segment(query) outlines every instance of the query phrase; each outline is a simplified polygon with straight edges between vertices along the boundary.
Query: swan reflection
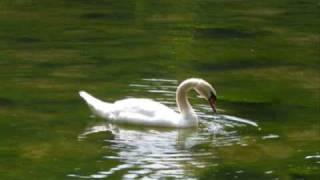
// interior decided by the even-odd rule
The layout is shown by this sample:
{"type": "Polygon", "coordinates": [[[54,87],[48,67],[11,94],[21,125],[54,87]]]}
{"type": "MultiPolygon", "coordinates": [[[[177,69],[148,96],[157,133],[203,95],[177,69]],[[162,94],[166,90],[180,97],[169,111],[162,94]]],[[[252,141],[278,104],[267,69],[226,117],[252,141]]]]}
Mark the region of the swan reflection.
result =
{"type": "Polygon", "coordinates": [[[84,140],[93,133],[106,132],[112,133],[113,137],[112,139],[104,139],[109,144],[107,148],[110,148],[117,155],[106,155],[102,158],[105,160],[115,159],[121,161],[120,165],[104,171],[100,171],[95,174],[90,175],[89,177],[104,178],[120,170],[128,169],[128,174],[125,176],[135,177],[148,175],[150,178],[169,177],[182,178],[186,176],[190,178],[190,173],[187,172],[192,169],[205,167],[208,160],[208,158],[214,158],[213,154],[204,150],[190,151],[194,146],[202,143],[198,136],[199,132],[195,129],[145,129],[121,126],[107,123],[99,123],[90,127],[83,133],[79,137],[80,140],[84,140]]]}
{"type": "Polygon", "coordinates": [[[89,126],[83,133],[79,135],[79,140],[84,141],[89,140],[90,136],[99,133],[108,133],[112,135],[105,139],[101,139],[106,143],[101,147],[111,150],[112,154],[107,154],[100,158],[104,161],[118,161],[118,165],[108,169],[98,171],[93,174],[85,176],[70,174],[67,176],[82,178],[105,178],[119,171],[125,172],[124,178],[138,178],[142,177],[157,178],[171,177],[176,178],[187,178],[194,177],[194,173],[198,169],[218,165],[215,163],[217,156],[213,147],[222,146],[230,146],[236,144],[246,146],[245,139],[238,135],[237,130],[225,131],[226,127],[235,126],[242,126],[251,125],[253,124],[240,122],[229,119],[233,123],[223,120],[224,115],[214,117],[214,121],[202,120],[200,128],[188,129],[160,129],[140,127],[125,126],[108,123],[99,123],[89,126]]]}

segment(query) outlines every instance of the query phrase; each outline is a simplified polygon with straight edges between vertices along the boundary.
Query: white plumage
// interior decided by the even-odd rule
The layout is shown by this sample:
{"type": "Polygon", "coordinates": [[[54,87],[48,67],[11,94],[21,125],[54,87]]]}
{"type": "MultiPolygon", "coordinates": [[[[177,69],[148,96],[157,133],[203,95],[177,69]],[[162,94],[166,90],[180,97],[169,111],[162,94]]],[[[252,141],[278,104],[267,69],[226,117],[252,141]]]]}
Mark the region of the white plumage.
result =
{"type": "Polygon", "coordinates": [[[80,96],[84,99],[93,113],[94,114],[99,117],[104,118],[115,123],[121,123],[139,125],[151,126],[172,127],[181,128],[197,126],[198,124],[198,119],[187,98],[187,93],[190,89],[194,89],[203,97],[209,100],[210,103],[215,112],[215,99],[216,95],[215,91],[211,85],[204,80],[195,78],[191,78],[186,80],[181,83],[177,89],[177,94],[176,99],[177,103],[180,113],[178,113],[166,106],[160,103],[150,99],[138,98],[129,98],[121,100],[116,101],[113,103],[104,102],[92,96],[83,90],[79,92],[80,96]]]}

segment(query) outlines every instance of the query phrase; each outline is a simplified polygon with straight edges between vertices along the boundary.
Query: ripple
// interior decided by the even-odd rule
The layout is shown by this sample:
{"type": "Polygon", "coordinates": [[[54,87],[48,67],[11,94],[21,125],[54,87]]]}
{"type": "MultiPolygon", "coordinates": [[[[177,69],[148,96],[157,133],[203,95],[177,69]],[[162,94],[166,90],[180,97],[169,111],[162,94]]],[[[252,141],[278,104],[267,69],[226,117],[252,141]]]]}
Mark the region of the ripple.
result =
{"type": "Polygon", "coordinates": [[[274,134],[270,134],[262,137],[263,140],[272,139],[277,139],[281,136],[274,134]]]}
{"type": "Polygon", "coordinates": [[[305,159],[320,159],[320,155],[308,155],[310,156],[306,156],[305,159]]]}
{"type": "Polygon", "coordinates": [[[143,78],[145,79],[141,79],[145,81],[160,82],[167,82],[176,84],[179,82],[176,80],[164,79],[150,78],[143,78]]]}

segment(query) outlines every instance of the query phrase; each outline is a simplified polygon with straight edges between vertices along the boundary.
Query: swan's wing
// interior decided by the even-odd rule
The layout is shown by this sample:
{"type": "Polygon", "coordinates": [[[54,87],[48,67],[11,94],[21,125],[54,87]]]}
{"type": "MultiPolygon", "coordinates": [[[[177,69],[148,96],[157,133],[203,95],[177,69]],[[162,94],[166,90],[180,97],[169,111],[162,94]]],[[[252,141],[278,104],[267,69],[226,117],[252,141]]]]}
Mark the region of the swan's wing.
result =
{"type": "Polygon", "coordinates": [[[117,116],[115,121],[114,122],[122,123],[127,124],[144,125],[155,125],[157,124],[153,117],[151,116],[147,116],[143,114],[128,112],[120,112],[117,116]]]}
{"type": "Polygon", "coordinates": [[[98,99],[83,91],[80,91],[80,95],[87,103],[90,108],[94,114],[100,117],[105,118],[118,123],[124,123],[140,125],[165,126],[170,126],[172,127],[177,126],[180,118],[179,114],[178,114],[168,107],[158,102],[148,99],[129,98],[127,99],[117,101],[113,104],[102,101],[98,99]]]}
{"type": "Polygon", "coordinates": [[[114,111],[118,111],[120,113],[126,112],[129,113],[135,113],[143,115],[149,117],[153,117],[159,114],[160,113],[175,113],[173,110],[166,106],[158,102],[149,99],[129,98],[128,99],[120,100],[115,102],[114,105],[114,111]]]}
{"type": "Polygon", "coordinates": [[[168,107],[158,102],[154,101],[150,99],[142,99],[131,98],[123,100],[117,101],[114,103],[113,110],[114,120],[123,123],[127,123],[141,125],[164,126],[176,126],[179,120],[179,115],[174,111],[168,107]]]}

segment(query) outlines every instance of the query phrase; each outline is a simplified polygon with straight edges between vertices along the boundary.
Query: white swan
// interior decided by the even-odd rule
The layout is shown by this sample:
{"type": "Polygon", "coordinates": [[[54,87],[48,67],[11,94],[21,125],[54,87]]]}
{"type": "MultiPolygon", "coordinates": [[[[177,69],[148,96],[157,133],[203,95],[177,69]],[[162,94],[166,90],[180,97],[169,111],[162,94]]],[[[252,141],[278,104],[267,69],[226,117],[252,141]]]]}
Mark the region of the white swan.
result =
{"type": "Polygon", "coordinates": [[[104,102],[81,90],[79,94],[86,102],[94,115],[116,123],[121,123],[150,126],[170,127],[183,128],[198,126],[198,118],[190,104],[187,97],[187,92],[191,89],[196,90],[201,97],[207,99],[214,112],[216,112],[216,91],[209,83],[201,79],[195,78],[191,78],[182,82],[178,87],[176,93],[176,100],[180,113],[178,113],[166,106],[150,99],[134,98],[129,98],[111,103],[104,102]]]}

